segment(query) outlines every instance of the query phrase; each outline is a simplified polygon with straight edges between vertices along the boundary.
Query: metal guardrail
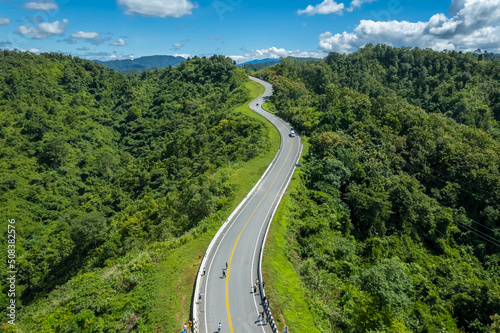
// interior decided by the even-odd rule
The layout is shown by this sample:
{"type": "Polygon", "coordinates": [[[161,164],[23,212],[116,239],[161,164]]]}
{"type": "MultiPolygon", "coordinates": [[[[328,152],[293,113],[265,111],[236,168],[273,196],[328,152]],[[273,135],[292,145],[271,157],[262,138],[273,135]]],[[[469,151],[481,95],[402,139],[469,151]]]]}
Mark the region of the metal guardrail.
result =
{"type": "MultiPolygon", "coordinates": [[[[288,180],[281,193],[273,211],[269,219],[265,234],[263,238],[259,255],[258,275],[259,281],[259,287],[261,298],[262,304],[268,319],[269,324],[273,332],[274,333],[279,333],[279,331],[274,320],[269,304],[265,295],[265,291],[262,282],[262,265],[263,253],[267,237],[270,227],[272,221],[283,196],[291,180],[296,167],[294,166],[289,173],[288,180]]],[[[302,145],[296,158],[295,165],[297,163],[301,155],[303,146],[302,145]]]]}

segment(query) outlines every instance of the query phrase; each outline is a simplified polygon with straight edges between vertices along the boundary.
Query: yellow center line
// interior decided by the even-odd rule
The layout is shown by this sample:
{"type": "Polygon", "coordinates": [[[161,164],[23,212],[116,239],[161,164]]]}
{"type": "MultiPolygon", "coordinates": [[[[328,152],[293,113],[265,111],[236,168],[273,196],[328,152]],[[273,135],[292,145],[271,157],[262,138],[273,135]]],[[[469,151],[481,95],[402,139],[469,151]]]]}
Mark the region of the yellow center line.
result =
{"type": "Polygon", "coordinates": [[[231,253],[229,261],[227,270],[225,287],[226,301],[226,306],[230,332],[234,333],[231,317],[229,305],[228,286],[229,275],[232,261],[235,250],[240,238],[248,223],[268,193],[275,182],[277,178],[280,174],[292,150],[294,142],[292,140],[292,144],[284,162],[273,181],[264,195],[246,222],[242,230],[238,236],[231,253]]]}

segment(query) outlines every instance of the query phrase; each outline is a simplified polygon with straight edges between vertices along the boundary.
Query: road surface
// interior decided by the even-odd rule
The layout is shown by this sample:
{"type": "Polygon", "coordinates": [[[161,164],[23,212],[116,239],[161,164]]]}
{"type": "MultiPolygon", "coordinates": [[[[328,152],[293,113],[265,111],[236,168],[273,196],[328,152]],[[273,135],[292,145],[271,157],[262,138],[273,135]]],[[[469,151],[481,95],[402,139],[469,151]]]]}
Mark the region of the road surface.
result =
{"type": "Polygon", "coordinates": [[[210,333],[217,332],[217,328],[220,321],[222,327],[221,332],[242,333],[260,332],[271,333],[270,325],[257,322],[258,314],[263,311],[259,293],[259,289],[254,295],[252,287],[257,279],[257,270],[260,249],[270,216],[273,210],[278,203],[279,197],[292,174],[301,152],[300,137],[289,137],[291,126],[284,121],[264,111],[261,107],[265,99],[273,94],[271,84],[254,78],[250,78],[265,87],[266,92],[250,103],[250,108],[262,115],[275,125],[281,136],[281,147],[265,177],[254,192],[234,216],[220,235],[205,259],[205,275],[200,277],[200,292],[202,296],[202,302],[197,305],[198,333],[210,333]]]}

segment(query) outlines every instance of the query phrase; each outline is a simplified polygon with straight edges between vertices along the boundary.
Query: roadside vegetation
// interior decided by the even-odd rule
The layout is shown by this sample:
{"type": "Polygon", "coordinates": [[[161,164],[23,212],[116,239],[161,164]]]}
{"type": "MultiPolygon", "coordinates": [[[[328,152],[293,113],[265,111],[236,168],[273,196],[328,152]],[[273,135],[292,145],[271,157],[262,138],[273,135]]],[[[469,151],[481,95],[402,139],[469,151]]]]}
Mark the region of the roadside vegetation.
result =
{"type": "Polygon", "coordinates": [[[499,138],[500,102],[500,62],[487,60],[484,55],[367,45],[358,51],[348,55],[332,53],[322,61],[309,63],[285,59],[278,65],[263,70],[257,75],[273,84],[272,108],[298,130],[308,132],[310,147],[272,226],[265,257],[266,292],[270,293],[274,316],[294,332],[302,332],[306,326],[324,332],[498,332],[500,325],[500,146],[499,138]]]}
{"type": "MultiPolygon", "coordinates": [[[[214,56],[209,59],[195,57],[176,67],[126,77],[93,62],[58,54],[41,54],[1,51],[0,56],[0,198],[3,209],[0,213],[2,220],[15,219],[17,235],[16,251],[17,287],[16,332],[131,332],[171,332],[181,328],[188,318],[195,274],[198,268],[198,255],[202,255],[216,229],[252,185],[252,180],[244,177],[251,170],[258,179],[273,157],[274,135],[264,122],[241,112],[259,90],[229,58],[214,56]]],[[[0,315],[6,319],[6,284],[2,282],[0,315]]],[[[6,281],[6,262],[2,260],[2,281],[6,281]]],[[[2,330],[13,330],[14,326],[2,326],[2,330]]]]}

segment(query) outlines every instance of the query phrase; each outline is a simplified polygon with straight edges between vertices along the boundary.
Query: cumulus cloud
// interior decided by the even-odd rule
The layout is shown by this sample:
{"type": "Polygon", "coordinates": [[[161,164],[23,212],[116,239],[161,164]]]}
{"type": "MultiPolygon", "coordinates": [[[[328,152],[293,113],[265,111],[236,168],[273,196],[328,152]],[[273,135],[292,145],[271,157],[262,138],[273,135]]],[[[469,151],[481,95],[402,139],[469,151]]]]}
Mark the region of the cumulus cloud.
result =
{"type": "Polygon", "coordinates": [[[184,43],[179,42],[177,43],[172,44],[172,46],[171,50],[177,51],[181,49],[184,45],[184,43]]]}
{"type": "Polygon", "coordinates": [[[101,45],[103,42],[111,40],[110,39],[109,37],[103,38],[99,33],[95,32],[90,32],[79,31],[72,33],[71,37],[73,38],[82,40],[90,43],[94,45],[101,45]]]}
{"type": "Polygon", "coordinates": [[[252,50],[241,56],[238,55],[228,56],[238,63],[241,63],[254,60],[269,59],[278,59],[284,57],[289,57],[289,56],[301,58],[322,58],[327,55],[322,51],[316,52],[307,52],[298,50],[290,51],[283,48],[278,48],[274,46],[263,49],[257,50],[252,50]]]}
{"type": "Polygon", "coordinates": [[[20,35],[26,36],[30,36],[34,39],[45,39],[65,32],[68,21],[69,20],[65,19],[61,21],[56,21],[51,23],[47,22],[43,22],[34,27],[21,26],[14,32],[20,35]]]}
{"type": "Polygon", "coordinates": [[[135,14],[152,17],[179,17],[192,14],[192,10],[198,7],[197,3],[193,3],[188,0],[118,0],[118,4],[124,6],[126,14],[131,15],[135,14]]]}
{"type": "Polygon", "coordinates": [[[11,23],[11,20],[8,18],[6,18],[0,17],[0,26],[7,25],[11,23]]]}
{"type": "Polygon", "coordinates": [[[191,57],[191,55],[189,54],[179,54],[175,53],[174,55],[173,53],[173,56],[186,58],[186,59],[191,57]]]}
{"type": "Polygon", "coordinates": [[[70,35],[74,38],[81,39],[92,39],[97,37],[100,35],[96,32],[89,32],[79,31],[77,32],[71,34],[73,35],[70,35]]]}
{"type": "Polygon", "coordinates": [[[362,4],[365,3],[370,3],[375,1],[377,0],[354,0],[352,1],[351,1],[350,5],[347,9],[347,11],[351,12],[355,9],[361,7],[362,4]]]}
{"type": "Polygon", "coordinates": [[[113,41],[110,45],[115,46],[125,46],[126,44],[126,43],[123,39],[119,38],[117,41],[113,41]]]}
{"type": "Polygon", "coordinates": [[[315,6],[309,5],[305,8],[306,9],[300,10],[300,9],[296,12],[300,15],[305,14],[311,16],[317,14],[330,14],[335,13],[341,15],[344,8],[344,4],[342,3],[336,3],[335,1],[331,0],[324,0],[323,2],[315,6]]]}
{"type": "Polygon", "coordinates": [[[33,10],[46,11],[51,10],[55,10],[59,8],[57,4],[56,3],[48,2],[29,2],[24,5],[24,9],[33,10]]]}
{"type": "Polygon", "coordinates": [[[382,43],[397,47],[404,46],[414,46],[422,48],[430,48],[440,51],[445,49],[450,50],[473,51],[479,48],[488,50],[492,52],[500,52],[500,0],[454,0],[449,11],[457,13],[451,18],[441,13],[432,16],[427,22],[389,21],[382,21],[362,20],[352,33],[345,32],[334,34],[326,32],[319,36],[319,46],[321,50],[345,53],[352,52],[368,43],[382,43]]]}
{"type": "Polygon", "coordinates": [[[12,43],[8,42],[0,42],[0,49],[13,50],[15,50],[21,52],[26,52],[37,53],[44,52],[40,50],[35,48],[32,48],[28,50],[18,47],[11,47],[12,43]]]}

